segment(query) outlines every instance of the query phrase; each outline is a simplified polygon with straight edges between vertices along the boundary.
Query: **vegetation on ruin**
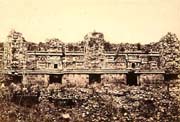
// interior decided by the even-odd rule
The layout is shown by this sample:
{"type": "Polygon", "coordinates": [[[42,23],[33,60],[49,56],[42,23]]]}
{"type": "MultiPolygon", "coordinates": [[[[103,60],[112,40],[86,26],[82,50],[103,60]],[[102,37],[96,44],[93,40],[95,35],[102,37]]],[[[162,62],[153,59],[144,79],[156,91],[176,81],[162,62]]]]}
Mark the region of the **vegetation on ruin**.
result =
{"type": "MultiPolygon", "coordinates": [[[[156,121],[161,122],[179,122],[180,118],[179,117],[180,113],[179,108],[179,103],[176,97],[172,96],[173,91],[167,93],[166,87],[162,84],[157,85],[139,86],[127,86],[123,85],[119,86],[112,85],[94,84],[86,88],[72,87],[66,87],[58,89],[52,91],[48,91],[45,89],[41,89],[41,93],[39,97],[39,102],[32,102],[32,100],[37,98],[30,98],[22,96],[16,97],[16,101],[12,101],[13,95],[9,92],[5,90],[1,90],[0,105],[1,109],[0,110],[0,121],[7,122],[17,122],[21,121],[32,122],[46,122],[57,121],[68,122],[66,121],[75,122],[97,122],[101,121],[108,122],[116,122],[114,121],[123,122],[136,122],[145,121],[152,122],[156,121]]],[[[173,85],[171,88],[174,89],[173,85]]]]}

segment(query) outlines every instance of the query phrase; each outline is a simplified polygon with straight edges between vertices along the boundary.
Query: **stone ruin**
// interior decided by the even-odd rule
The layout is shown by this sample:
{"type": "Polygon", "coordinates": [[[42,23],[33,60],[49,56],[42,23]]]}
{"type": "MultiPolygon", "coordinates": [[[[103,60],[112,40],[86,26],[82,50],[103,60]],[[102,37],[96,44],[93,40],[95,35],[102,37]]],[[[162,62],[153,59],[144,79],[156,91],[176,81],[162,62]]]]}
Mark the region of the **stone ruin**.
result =
{"type": "MultiPolygon", "coordinates": [[[[71,43],[64,43],[60,40],[56,38],[47,40],[46,42],[41,42],[38,44],[26,41],[21,33],[12,30],[8,36],[6,42],[4,42],[3,50],[0,53],[1,57],[1,72],[6,79],[9,78],[15,83],[32,84],[40,84],[44,86],[47,86],[52,83],[69,84],[77,86],[85,86],[96,82],[99,83],[101,82],[106,83],[116,82],[120,84],[135,85],[139,85],[153,83],[162,83],[166,75],[165,68],[161,65],[162,57],[164,58],[166,53],[161,50],[155,51],[151,47],[148,51],[146,48],[150,45],[144,47],[139,44],[135,45],[126,44],[122,45],[117,45],[115,51],[110,43],[105,40],[103,34],[99,32],[92,32],[87,34],[82,42],[70,44],[71,43]]],[[[162,41],[158,42],[162,48],[162,41]]]]}
{"type": "Polygon", "coordinates": [[[1,79],[0,100],[3,98],[8,101],[2,102],[2,115],[0,115],[0,120],[3,121],[7,120],[12,121],[18,120],[31,121],[80,121],[79,118],[83,121],[120,121],[124,122],[129,121],[178,121],[179,110],[177,102],[174,99],[178,92],[172,92],[179,89],[178,83],[167,85],[173,79],[177,79],[180,70],[179,66],[180,48],[180,43],[174,34],[169,33],[158,42],[145,45],[124,43],[116,44],[112,44],[106,41],[103,34],[99,32],[93,32],[89,33],[85,36],[83,41],[75,43],[66,43],[56,38],[46,40],[46,42],[35,43],[26,41],[22,34],[13,30],[8,36],[6,42],[0,44],[0,55],[1,79]],[[168,91],[170,86],[171,88],[171,94],[174,93],[171,97],[168,91]],[[20,107],[19,105],[25,106],[25,109],[20,107]],[[16,106],[10,102],[16,103],[16,106]],[[7,115],[12,116],[14,117],[8,117],[7,115]],[[25,111],[31,115],[25,113],[25,111]]]}

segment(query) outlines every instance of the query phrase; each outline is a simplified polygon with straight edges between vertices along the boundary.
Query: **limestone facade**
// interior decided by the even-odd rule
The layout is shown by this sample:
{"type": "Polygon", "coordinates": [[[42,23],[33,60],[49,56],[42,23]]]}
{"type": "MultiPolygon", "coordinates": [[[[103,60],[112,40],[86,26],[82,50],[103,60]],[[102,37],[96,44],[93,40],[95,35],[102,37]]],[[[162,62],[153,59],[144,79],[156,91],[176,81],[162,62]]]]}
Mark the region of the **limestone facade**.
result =
{"type": "MultiPolygon", "coordinates": [[[[67,50],[67,44],[57,39],[48,40],[46,43],[42,43],[38,50],[31,50],[28,46],[29,42],[25,40],[21,33],[12,30],[8,36],[8,40],[4,44],[4,50],[0,54],[1,58],[2,72],[5,75],[23,76],[22,77],[23,82],[28,83],[35,83],[50,84],[55,82],[63,84],[69,84],[85,86],[91,82],[99,82],[110,83],[117,82],[121,83],[126,84],[131,76],[129,72],[133,73],[137,85],[149,82],[149,80],[157,82],[163,80],[164,71],[160,68],[159,64],[159,60],[160,56],[159,52],[151,52],[149,53],[141,51],[117,51],[111,52],[104,49],[105,40],[103,33],[96,32],[88,33],[84,38],[82,46],[79,51],[74,48],[70,50],[67,50]]],[[[130,80],[134,80],[131,77],[130,80]]]]}

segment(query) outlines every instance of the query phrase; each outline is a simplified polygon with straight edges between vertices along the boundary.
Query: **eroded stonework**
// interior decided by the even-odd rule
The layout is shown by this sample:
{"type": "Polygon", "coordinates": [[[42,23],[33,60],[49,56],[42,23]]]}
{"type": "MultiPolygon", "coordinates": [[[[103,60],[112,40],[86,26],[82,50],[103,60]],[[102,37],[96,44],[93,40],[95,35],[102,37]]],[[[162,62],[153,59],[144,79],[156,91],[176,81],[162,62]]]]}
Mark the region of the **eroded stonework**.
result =
{"type": "Polygon", "coordinates": [[[58,39],[51,39],[44,43],[39,43],[39,45],[29,42],[25,40],[21,33],[12,30],[8,36],[8,40],[4,44],[4,49],[1,53],[3,61],[0,63],[3,65],[2,72],[4,75],[8,75],[23,77],[19,78],[20,82],[27,84],[29,83],[33,84],[38,83],[47,85],[55,82],[63,84],[67,84],[69,83],[75,85],[85,86],[94,82],[100,83],[98,82],[109,83],[116,82],[126,84],[130,83],[132,81],[134,85],[138,85],[143,84],[150,81],[162,82],[164,78],[164,70],[160,66],[160,56],[159,52],[149,51],[149,52],[141,50],[130,51],[122,49],[122,48],[115,51],[109,51],[105,48],[108,46],[103,34],[98,32],[93,32],[86,35],[81,43],[77,43],[73,45],[64,43],[58,39]]]}

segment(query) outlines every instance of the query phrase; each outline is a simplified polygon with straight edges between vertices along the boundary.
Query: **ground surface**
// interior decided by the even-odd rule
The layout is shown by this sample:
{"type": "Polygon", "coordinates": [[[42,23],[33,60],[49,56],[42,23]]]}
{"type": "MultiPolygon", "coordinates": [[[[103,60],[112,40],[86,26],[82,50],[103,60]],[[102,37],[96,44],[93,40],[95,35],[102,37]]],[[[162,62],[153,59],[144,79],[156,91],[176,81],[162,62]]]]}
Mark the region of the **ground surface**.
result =
{"type": "Polygon", "coordinates": [[[12,96],[1,97],[0,104],[0,122],[69,122],[100,122],[151,122],[180,122],[179,113],[179,106],[178,97],[176,94],[178,91],[178,83],[170,86],[170,90],[169,93],[164,85],[135,86],[124,86],[95,84],[87,88],[79,88],[75,87],[67,88],[65,87],[58,90],[52,90],[48,91],[46,90],[42,90],[38,99],[38,101],[32,100],[37,98],[23,97],[16,97],[16,100],[12,100],[12,96]]]}

